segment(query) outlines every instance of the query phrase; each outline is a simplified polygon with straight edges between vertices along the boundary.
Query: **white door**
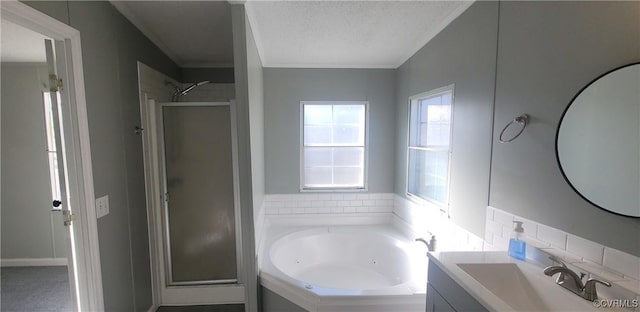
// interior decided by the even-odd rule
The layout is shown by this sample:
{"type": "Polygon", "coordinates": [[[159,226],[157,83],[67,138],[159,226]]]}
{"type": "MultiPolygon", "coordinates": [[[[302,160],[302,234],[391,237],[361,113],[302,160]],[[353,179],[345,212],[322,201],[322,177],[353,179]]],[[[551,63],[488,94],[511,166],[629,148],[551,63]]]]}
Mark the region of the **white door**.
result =
{"type": "Polygon", "coordinates": [[[54,41],[50,40],[45,40],[45,46],[49,78],[49,90],[51,118],[52,138],[55,145],[55,161],[49,164],[56,167],[52,176],[52,184],[57,184],[58,193],[60,198],[52,198],[52,210],[60,210],[63,216],[62,222],[65,229],[64,236],[67,243],[67,258],[69,279],[69,283],[71,290],[72,301],[77,311],[77,288],[75,248],[72,236],[74,216],[72,208],[70,204],[70,198],[67,190],[68,180],[68,171],[67,164],[68,158],[66,154],[67,147],[64,138],[64,125],[65,123],[62,112],[62,101],[69,98],[69,93],[65,90],[63,81],[60,77],[67,77],[65,59],[65,42],[58,40],[54,41]]]}

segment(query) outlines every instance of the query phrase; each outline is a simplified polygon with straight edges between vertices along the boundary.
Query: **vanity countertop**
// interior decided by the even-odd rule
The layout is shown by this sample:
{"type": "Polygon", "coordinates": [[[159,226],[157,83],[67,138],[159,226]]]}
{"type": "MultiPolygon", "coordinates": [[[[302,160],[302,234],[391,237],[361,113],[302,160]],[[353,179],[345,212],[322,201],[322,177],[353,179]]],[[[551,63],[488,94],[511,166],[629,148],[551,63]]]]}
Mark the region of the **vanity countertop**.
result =
{"type": "Polygon", "coordinates": [[[555,284],[555,278],[544,275],[541,265],[531,260],[523,261],[509,257],[506,252],[429,252],[429,265],[436,265],[481,304],[490,311],[538,310],[557,311],[605,311],[606,309],[596,308],[593,303],[586,300],[555,284]]]}

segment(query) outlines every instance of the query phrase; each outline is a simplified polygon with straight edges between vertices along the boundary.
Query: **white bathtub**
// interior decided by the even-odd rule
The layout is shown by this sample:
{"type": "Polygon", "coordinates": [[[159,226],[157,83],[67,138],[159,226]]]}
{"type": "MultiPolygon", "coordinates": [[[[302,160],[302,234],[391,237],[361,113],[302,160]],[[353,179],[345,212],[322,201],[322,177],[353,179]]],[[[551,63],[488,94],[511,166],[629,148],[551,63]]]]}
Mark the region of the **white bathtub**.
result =
{"type": "Polygon", "coordinates": [[[392,311],[396,312],[425,311],[425,297],[427,261],[424,248],[404,236],[390,225],[369,225],[365,226],[335,226],[290,230],[282,230],[268,240],[263,256],[260,276],[262,285],[277,294],[309,311],[392,311]]]}

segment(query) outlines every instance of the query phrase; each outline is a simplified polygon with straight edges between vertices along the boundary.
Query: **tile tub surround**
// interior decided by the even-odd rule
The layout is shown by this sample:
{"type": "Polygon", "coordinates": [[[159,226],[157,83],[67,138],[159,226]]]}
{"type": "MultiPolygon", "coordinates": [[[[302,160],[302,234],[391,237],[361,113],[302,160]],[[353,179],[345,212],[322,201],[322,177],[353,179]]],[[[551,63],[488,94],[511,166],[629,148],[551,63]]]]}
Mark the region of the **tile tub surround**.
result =
{"type": "Polygon", "coordinates": [[[422,237],[428,240],[430,237],[430,233],[436,236],[437,242],[436,251],[484,251],[484,243],[483,239],[479,237],[450,221],[448,217],[445,213],[441,212],[439,208],[428,202],[416,202],[397,195],[395,195],[393,212],[395,216],[402,221],[405,228],[410,231],[416,237],[422,237]]]}
{"type": "Polygon", "coordinates": [[[486,222],[484,239],[476,236],[450,221],[447,216],[427,203],[417,203],[392,193],[304,193],[302,194],[273,194],[265,195],[262,209],[263,217],[258,223],[263,229],[259,232],[264,233],[269,226],[270,217],[291,217],[291,222],[299,223],[308,218],[316,219],[323,216],[341,224],[359,224],[373,216],[388,215],[402,228],[416,237],[428,237],[428,232],[437,235],[437,251],[507,251],[508,242],[513,226],[513,221],[522,221],[528,246],[541,249],[545,258],[549,253],[560,257],[573,268],[612,282],[624,291],[640,296],[640,258],[593,242],[548,226],[517,216],[493,207],[486,207],[486,222]]]}
{"type": "Polygon", "coordinates": [[[559,257],[574,268],[581,270],[611,282],[615,285],[640,296],[640,258],[559,230],[509,213],[499,209],[489,206],[486,211],[485,242],[485,250],[507,250],[510,234],[513,228],[513,221],[522,221],[527,244],[538,249],[544,253],[559,257]]]}
{"type": "Polygon", "coordinates": [[[342,214],[365,213],[391,213],[393,210],[394,200],[394,194],[390,193],[306,193],[302,194],[275,194],[265,195],[264,201],[265,211],[266,215],[305,214],[342,214]]]}
{"type": "Polygon", "coordinates": [[[358,215],[365,216],[369,214],[387,214],[397,217],[397,222],[408,234],[429,239],[429,231],[437,237],[437,249],[451,251],[459,250],[472,251],[480,251],[484,249],[482,238],[476,236],[453,223],[435,207],[431,207],[428,203],[418,203],[408,200],[393,193],[351,193],[314,193],[292,194],[275,194],[265,195],[263,208],[267,218],[271,216],[279,216],[330,215],[336,218],[351,218],[358,215]]]}

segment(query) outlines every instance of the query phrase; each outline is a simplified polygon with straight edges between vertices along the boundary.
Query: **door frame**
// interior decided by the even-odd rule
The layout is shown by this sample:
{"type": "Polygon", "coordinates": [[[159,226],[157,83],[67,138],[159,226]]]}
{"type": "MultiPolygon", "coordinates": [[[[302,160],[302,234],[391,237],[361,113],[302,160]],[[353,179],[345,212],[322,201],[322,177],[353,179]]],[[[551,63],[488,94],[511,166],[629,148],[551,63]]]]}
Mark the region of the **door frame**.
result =
{"type": "Polygon", "coordinates": [[[66,65],[66,73],[68,77],[62,77],[69,96],[68,101],[63,101],[61,114],[65,123],[64,137],[66,144],[65,154],[67,159],[69,205],[74,208],[75,221],[70,229],[71,234],[72,252],[76,255],[70,262],[76,281],[71,281],[72,296],[75,300],[74,306],[81,311],[104,311],[104,305],[95,202],[88,123],[83,71],[80,32],[72,27],[17,1],[0,1],[0,11],[2,19],[12,22],[56,40],[64,40],[66,54],[58,57],[63,57],[66,65]]]}
{"type": "Polygon", "coordinates": [[[145,163],[145,183],[148,201],[147,206],[152,274],[152,286],[154,297],[154,308],[163,305],[219,304],[245,303],[245,287],[242,283],[245,279],[245,273],[243,269],[242,226],[240,212],[238,152],[236,117],[236,104],[234,100],[227,102],[160,102],[150,97],[148,93],[141,91],[141,117],[142,125],[143,151],[145,163]],[[164,215],[165,202],[163,199],[165,178],[162,166],[164,166],[162,130],[162,124],[160,118],[162,105],[167,106],[230,106],[230,111],[232,152],[234,184],[234,205],[236,228],[236,253],[238,269],[237,274],[237,284],[224,284],[181,286],[168,286],[166,268],[167,256],[164,244],[167,238],[164,229],[165,220],[164,215]]]}

